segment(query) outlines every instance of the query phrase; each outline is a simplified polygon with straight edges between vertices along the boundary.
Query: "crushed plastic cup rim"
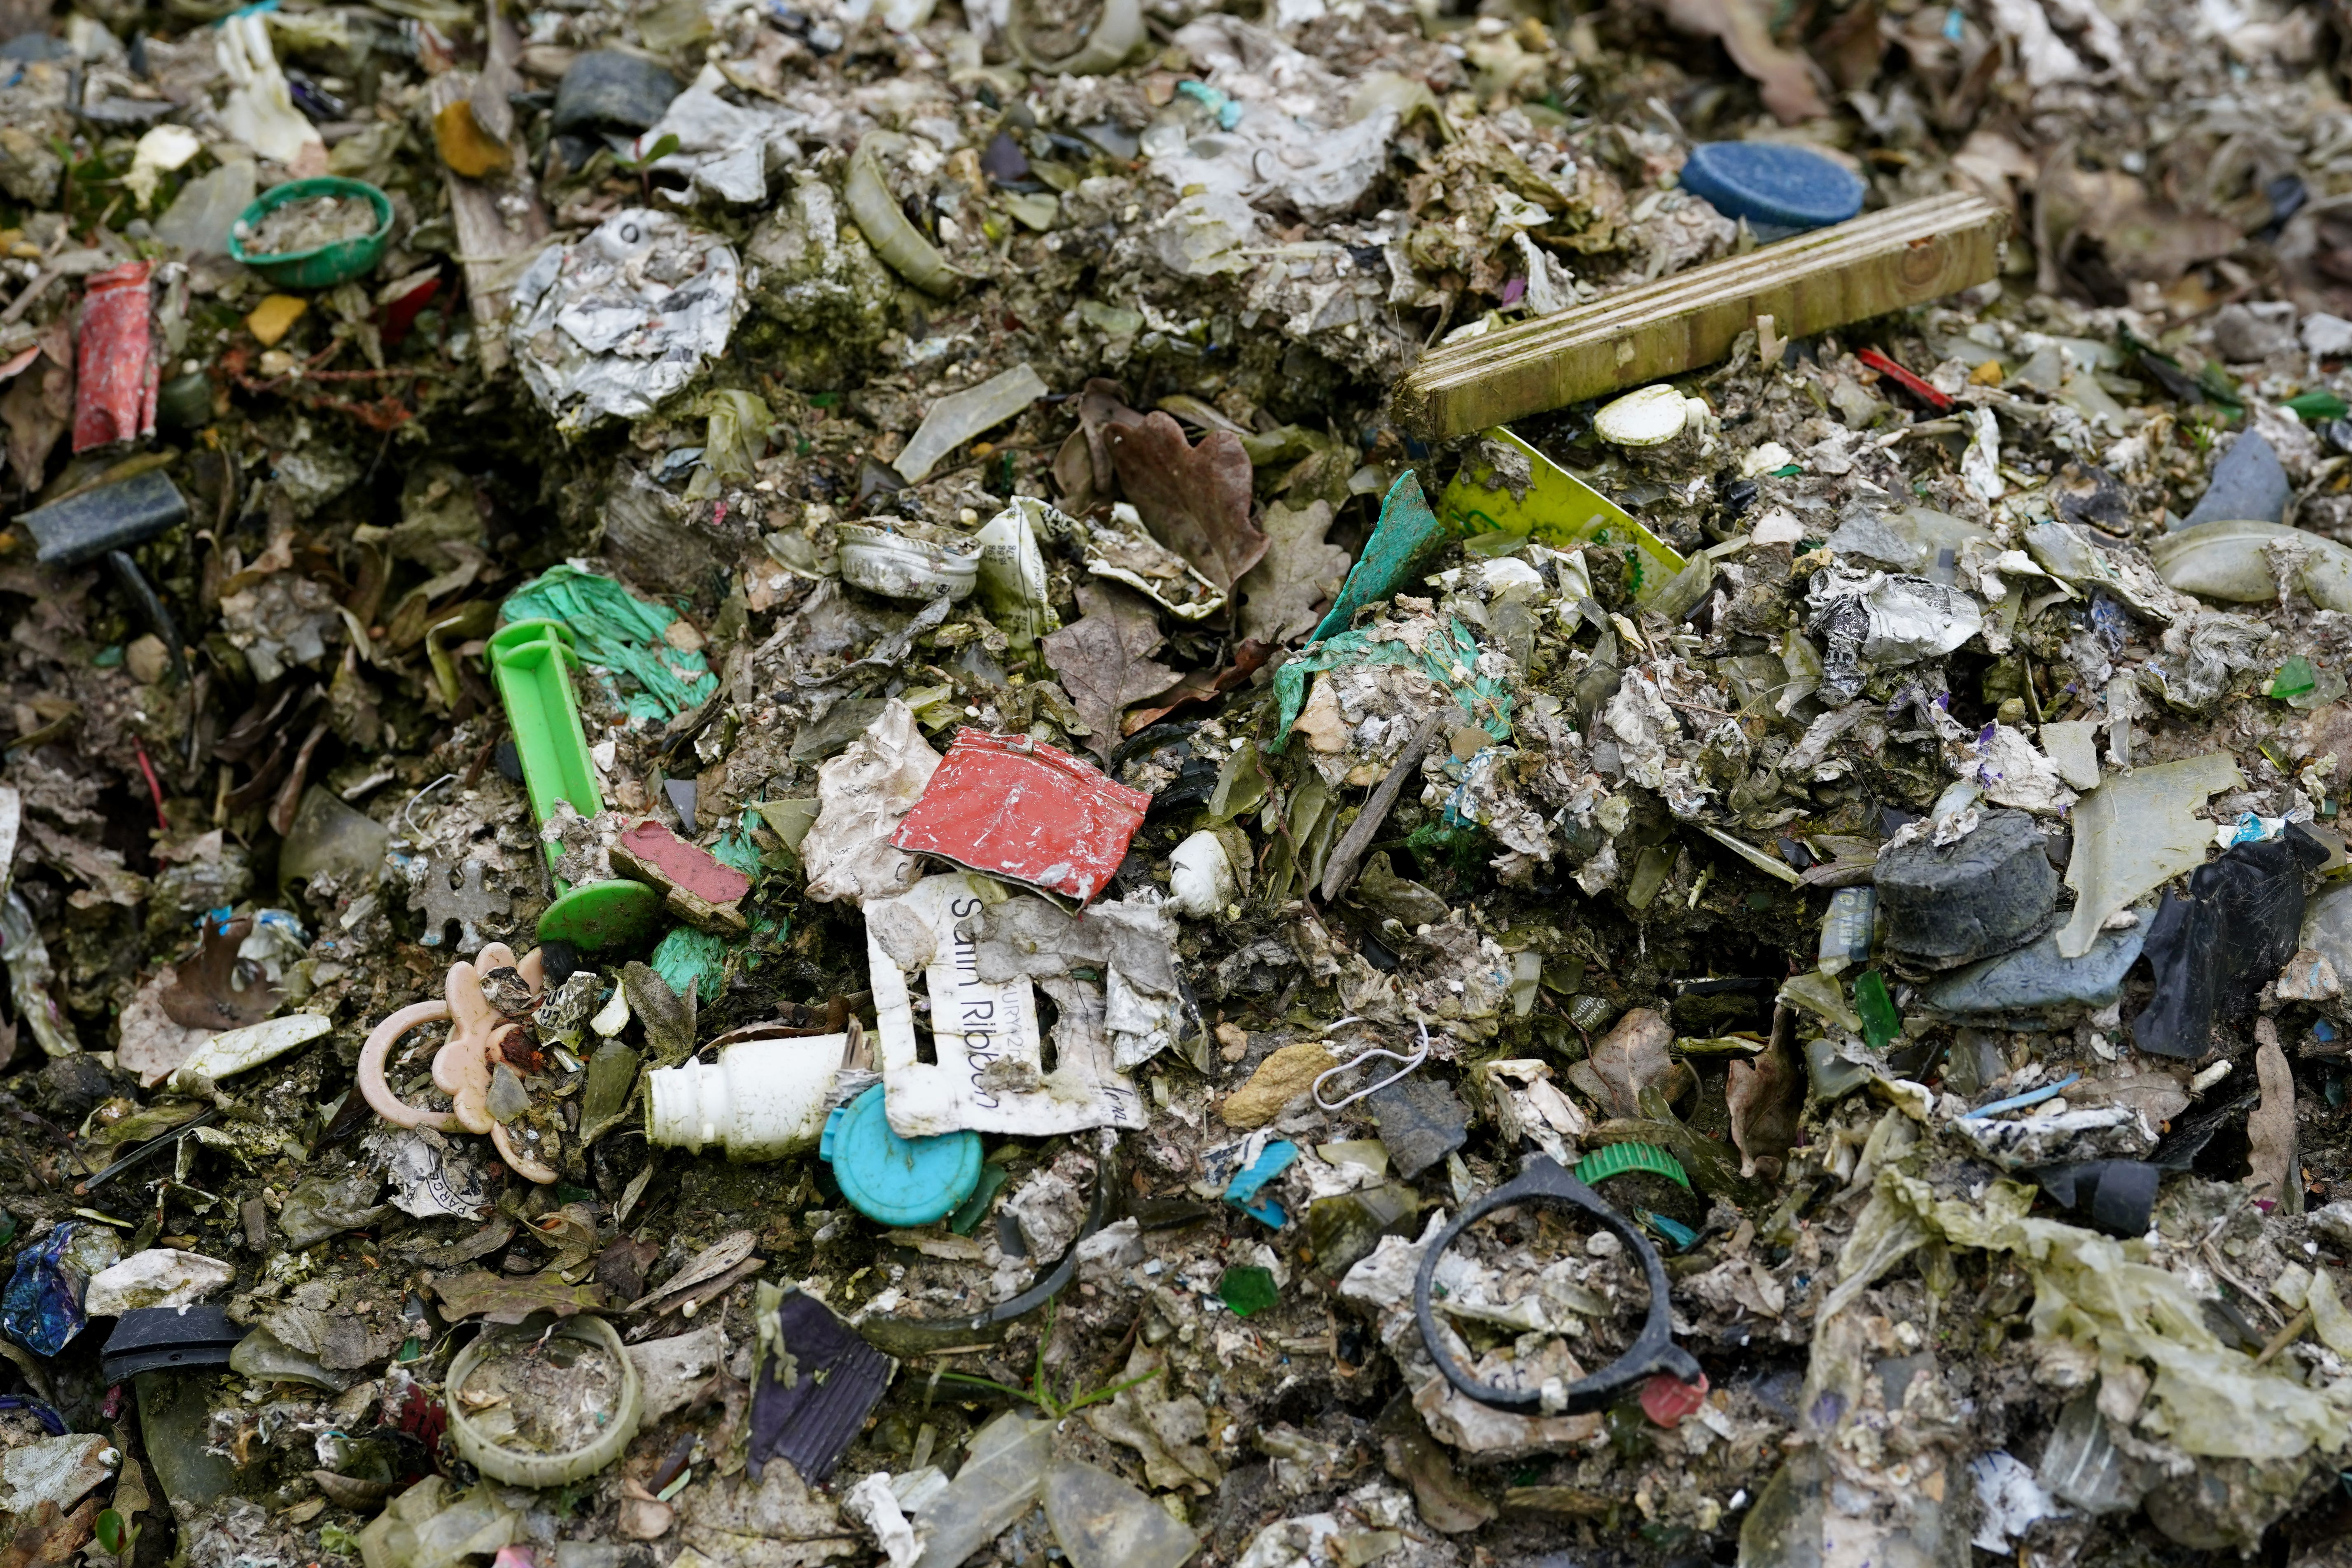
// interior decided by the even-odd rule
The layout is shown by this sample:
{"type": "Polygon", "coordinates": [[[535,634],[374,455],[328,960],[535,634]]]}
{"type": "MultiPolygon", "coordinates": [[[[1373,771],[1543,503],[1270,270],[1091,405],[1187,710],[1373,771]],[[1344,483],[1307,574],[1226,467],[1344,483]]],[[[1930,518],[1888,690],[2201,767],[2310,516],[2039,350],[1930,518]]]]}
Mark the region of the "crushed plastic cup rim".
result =
{"type": "Polygon", "coordinates": [[[953,601],[966,598],[975,588],[981,556],[977,549],[966,553],[868,525],[841,524],[838,529],[837,558],[841,577],[848,584],[886,596],[929,601],[944,590],[953,601]]]}

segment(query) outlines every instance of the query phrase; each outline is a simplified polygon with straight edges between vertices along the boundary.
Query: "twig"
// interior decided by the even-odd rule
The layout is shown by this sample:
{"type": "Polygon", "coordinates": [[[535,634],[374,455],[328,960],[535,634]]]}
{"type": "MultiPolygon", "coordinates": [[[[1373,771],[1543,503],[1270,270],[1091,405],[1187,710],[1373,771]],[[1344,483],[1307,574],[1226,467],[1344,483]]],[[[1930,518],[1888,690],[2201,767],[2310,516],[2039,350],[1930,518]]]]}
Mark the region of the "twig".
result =
{"type": "Polygon", "coordinates": [[[52,283],[64,275],[55,268],[43,268],[19,293],[5,310],[0,310],[0,324],[12,323],[18,320],[52,283]]]}
{"type": "Polygon", "coordinates": [[[2260,1365],[2267,1363],[2311,1328],[2315,1321],[2313,1312],[2306,1308],[2301,1310],[2280,1330],[2255,1357],[2255,1364],[2260,1365]]]}
{"type": "Polygon", "coordinates": [[[1334,902],[1354,880],[1383,822],[1392,809],[1407,778],[1417,774],[1423,758],[1434,743],[1446,714],[1442,709],[1426,716],[1408,741],[1396,763],[1380,784],[1328,860],[1320,891],[1325,905],[1334,902]]]}

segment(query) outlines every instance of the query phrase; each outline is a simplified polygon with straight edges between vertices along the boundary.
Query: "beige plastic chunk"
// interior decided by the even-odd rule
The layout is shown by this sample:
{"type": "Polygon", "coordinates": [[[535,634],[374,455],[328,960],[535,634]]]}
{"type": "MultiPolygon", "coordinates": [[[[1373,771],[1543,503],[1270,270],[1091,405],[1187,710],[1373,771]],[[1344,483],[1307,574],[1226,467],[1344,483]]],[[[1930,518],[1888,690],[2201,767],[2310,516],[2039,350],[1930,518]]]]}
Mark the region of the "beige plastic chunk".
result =
{"type": "Polygon", "coordinates": [[[2260,521],[2221,520],[2165,534],[2150,545],[2150,554],[2164,583],[2176,590],[2206,598],[2244,603],[2268,602],[2277,597],[2278,581],[2268,549],[2273,545],[2287,546],[2303,557],[2296,583],[2320,608],[2340,612],[2352,611],[2352,548],[2308,531],[2260,521]]]}
{"type": "Polygon", "coordinates": [[[2102,777],[2097,759],[2095,735],[2097,725],[2095,721],[2051,721],[2040,726],[2039,738],[2042,748],[2067,785],[2074,790],[2086,792],[2097,788],[2102,777]]]}
{"type": "Polygon", "coordinates": [[[332,1030],[332,1020],[320,1014],[298,1013],[214,1035],[173,1072],[175,1087],[223,1079],[263,1064],[332,1030]]]}
{"type": "Polygon", "coordinates": [[[920,483],[941,458],[965,442],[1023,412],[1050,390],[1033,367],[1025,362],[974,386],[935,400],[906,447],[892,466],[910,483],[920,483]]]}
{"type": "Polygon", "coordinates": [[[2105,921],[2141,896],[2203,862],[2212,827],[2193,815],[2211,795],[2245,784],[2232,758],[2217,754],[2132,770],[2112,776],[2086,796],[2074,815],[2074,845],[2065,881],[2078,895],[2074,916],[2056,939],[2062,956],[2074,959],[2086,952],[2105,921]]]}

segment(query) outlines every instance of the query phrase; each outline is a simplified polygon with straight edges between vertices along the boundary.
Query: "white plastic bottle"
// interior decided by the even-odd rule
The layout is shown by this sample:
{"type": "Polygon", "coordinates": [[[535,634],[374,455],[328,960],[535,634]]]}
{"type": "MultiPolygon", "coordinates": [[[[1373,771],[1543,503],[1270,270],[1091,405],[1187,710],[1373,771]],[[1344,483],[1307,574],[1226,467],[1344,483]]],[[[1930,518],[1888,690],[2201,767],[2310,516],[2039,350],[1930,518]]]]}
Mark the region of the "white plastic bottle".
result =
{"type": "Polygon", "coordinates": [[[647,1132],[651,1143],[699,1152],[715,1146],[737,1163],[769,1161],[816,1147],[829,1110],[828,1100],[843,1058],[847,1037],[837,1034],[814,1037],[752,1040],[724,1047],[714,1064],[691,1061],[678,1068],[655,1070],[650,1076],[647,1132]]]}

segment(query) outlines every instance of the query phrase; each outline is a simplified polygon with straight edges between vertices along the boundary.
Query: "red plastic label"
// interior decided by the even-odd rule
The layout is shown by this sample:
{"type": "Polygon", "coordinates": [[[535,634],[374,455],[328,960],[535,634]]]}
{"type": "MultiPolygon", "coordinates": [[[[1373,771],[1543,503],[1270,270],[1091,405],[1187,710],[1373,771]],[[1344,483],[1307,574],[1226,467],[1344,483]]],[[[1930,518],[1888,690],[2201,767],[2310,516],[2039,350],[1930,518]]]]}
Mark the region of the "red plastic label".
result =
{"type": "Polygon", "coordinates": [[[90,276],[87,283],[79,331],[73,445],[74,453],[154,434],[159,384],[152,342],[150,263],[137,260],[90,276]]]}
{"type": "Polygon", "coordinates": [[[678,888],[712,905],[730,905],[750,892],[752,879],[741,872],[719,862],[707,849],[683,840],[656,819],[644,819],[631,825],[621,836],[622,847],[678,888]]]}
{"type": "Polygon", "coordinates": [[[961,729],[925,791],[890,840],[902,850],[939,857],[962,868],[1029,886],[1084,904],[1102,889],[1120,865],[1150,803],[1150,795],[1126,786],[1073,755],[1024,736],[999,735],[961,729]]]}

